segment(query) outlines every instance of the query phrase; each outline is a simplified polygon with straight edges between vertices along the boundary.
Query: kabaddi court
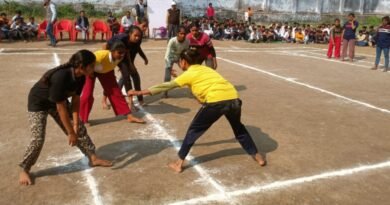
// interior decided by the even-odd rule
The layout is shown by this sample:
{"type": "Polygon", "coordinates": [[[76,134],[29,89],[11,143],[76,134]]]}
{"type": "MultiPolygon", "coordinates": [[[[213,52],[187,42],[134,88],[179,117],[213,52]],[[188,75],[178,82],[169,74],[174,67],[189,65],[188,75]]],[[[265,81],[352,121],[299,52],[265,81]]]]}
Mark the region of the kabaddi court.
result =
{"type": "MultiPolygon", "coordinates": [[[[218,72],[235,85],[243,102],[243,122],[247,127],[260,151],[267,156],[268,166],[260,167],[244,152],[236,141],[227,120],[222,118],[198,141],[191,151],[188,163],[183,173],[175,174],[165,165],[176,158],[176,154],[188,126],[200,107],[188,89],[178,89],[170,92],[170,98],[162,100],[161,95],[146,97],[144,106],[135,115],[147,119],[147,125],[127,124],[122,117],[115,117],[112,110],[103,110],[101,106],[102,89],[97,81],[95,92],[95,103],[90,117],[92,125],[88,131],[97,148],[97,153],[107,159],[114,160],[115,164],[112,168],[89,168],[86,160],[78,149],[67,145],[67,138],[49,116],[45,145],[37,163],[32,169],[35,185],[28,187],[18,186],[19,162],[29,141],[30,133],[27,117],[27,97],[29,90],[45,71],[67,61],[72,53],[84,47],[93,51],[101,48],[102,42],[80,43],[60,42],[57,48],[47,48],[46,42],[0,44],[0,88],[2,98],[0,124],[1,135],[0,146],[0,200],[0,204],[93,204],[97,205],[148,204],[344,204],[387,204],[390,199],[390,73],[369,70],[373,64],[375,51],[371,48],[356,48],[357,61],[351,63],[325,58],[326,46],[279,44],[251,44],[243,42],[214,41],[218,58],[218,72]]],[[[166,42],[150,40],[143,43],[143,48],[149,59],[149,65],[145,66],[141,58],[137,57],[136,64],[141,76],[143,89],[162,82],[164,74],[164,57],[166,42]]]]}

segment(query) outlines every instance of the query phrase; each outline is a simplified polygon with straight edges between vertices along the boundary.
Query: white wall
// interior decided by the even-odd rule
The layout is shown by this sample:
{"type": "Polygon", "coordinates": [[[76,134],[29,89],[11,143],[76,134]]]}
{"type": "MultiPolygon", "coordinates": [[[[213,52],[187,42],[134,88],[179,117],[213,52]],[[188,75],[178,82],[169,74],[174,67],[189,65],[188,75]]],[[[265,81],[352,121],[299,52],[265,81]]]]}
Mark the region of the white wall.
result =
{"type": "Polygon", "coordinates": [[[166,19],[167,11],[171,6],[171,4],[172,0],[148,0],[148,13],[150,34],[153,39],[153,28],[167,27],[166,26],[166,19]]]}

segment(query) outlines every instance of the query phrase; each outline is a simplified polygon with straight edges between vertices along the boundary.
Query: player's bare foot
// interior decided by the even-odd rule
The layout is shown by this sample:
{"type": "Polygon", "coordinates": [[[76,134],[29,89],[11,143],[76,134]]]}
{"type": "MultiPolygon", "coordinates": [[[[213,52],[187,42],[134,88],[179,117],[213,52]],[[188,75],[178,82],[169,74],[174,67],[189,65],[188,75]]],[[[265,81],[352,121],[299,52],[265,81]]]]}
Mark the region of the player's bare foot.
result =
{"type": "Polygon", "coordinates": [[[111,105],[110,105],[106,103],[102,103],[102,109],[105,110],[110,110],[111,109],[111,105]]]}
{"type": "Polygon", "coordinates": [[[169,163],[168,166],[170,168],[176,173],[181,173],[183,171],[183,167],[182,166],[184,161],[182,160],[177,160],[177,161],[169,163]]]}
{"type": "Polygon", "coordinates": [[[32,185],[32,181],[29,173],[28,172],[23,170],[20,174],[19,177],[19,184],[22,185],[27,186],[32,185]]]}
{"type": "Polygon", "coordinates": [[[144,124],[147,123],[143,120],[139,118],[137,118],[131,115],[128,115],[127,117],[127,121],[131,123],[137,123],[144,124]]]}
{"type": "Polygon", "coordinates": [[[264,157],[258,153],[254,155],[252,155],[252,158],[261,166],[266,166],[267,162],[265,159],[265,157],[264,157]]]}
{"type": "Polygon", "coordinates": [[[378,68],[379,67],[375,66],[370,69],[372,70],[377,70],[378,68]]]}
{"type": "Polygon", "coordinates": [[[104,167],[109,167],[113,166],[113,163],[111,161],[105,160],[99,158],[95,155],[92,155],[90,158],[90,166],[93,167],[99,167],[97,166],[104,167]]]}

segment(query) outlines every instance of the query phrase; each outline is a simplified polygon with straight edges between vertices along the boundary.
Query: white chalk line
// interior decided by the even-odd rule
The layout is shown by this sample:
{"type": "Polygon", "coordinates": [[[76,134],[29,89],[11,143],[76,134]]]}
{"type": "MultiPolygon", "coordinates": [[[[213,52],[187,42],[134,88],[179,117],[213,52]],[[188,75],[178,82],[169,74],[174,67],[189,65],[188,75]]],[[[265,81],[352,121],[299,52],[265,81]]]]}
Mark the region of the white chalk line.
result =
{"type": "MultiPolygon", "coordinates": [[[[99,193],[98,186],[98,184],[92,174],[92,169],[88,169],[89,167],[88,162],[86,162],[87,158],[84,157],[83,160],[83,165],[86,170],[82,171],[82,174],[84,177],[92,195],[93,200],[95,205],[103,205],[103,202],[99,193]]],[[[60,65],[60,59],[57,53],[53,53],[53,59],[56,67],[60,65]]],[[[76,157],[80,157],[80,155],[79,151],[76,151],[76,150],[71,153],[71,157],[78,158],[76,157]]]]}
{"type": "MultiPolygon", "coordinates": [[[[335,171],[321,173],[321,174],[303,177],[296,178],[287,180],[277,181],[268,184],[252,186],[246,189],[238,190],[225,193],[231,196],[234,197],[252,194],[262,192],[282,189],[293,186],[327,179],[332,179],[337,177],[341,177],[353,175],[374,170],[381,169],[390,168],[390,161],[385,161],[385,162],[369,165],[364,165],[353,168],[343,169],[335,171]]],[[[195,198],[188,200],[171,203],[171,205],[198,204],[214,201],[218,201],[222,196],[218,194],[209,195],[204,197],[195,198]]]]}
{"type": "MultiPolygon", "coordinates": [[[[214,188],[219,192],[218,196],[220,196],[219,201],[226,201],[226,202],[231,204],[235,204],[234,200],[232,200],[230,196],[226,194],[226,189],[211,176],[209,175],[205,169],[204,169],[199,165],[194,163],[194,158],[190,153],[187,157],[188,161],[190,161],[195,169],[201,177],[202,178],[208,182],[214,188]]],[[[139,104],[135,99],[135,105],[139,110],[139,111],[143,113],[149,124],[154,127],[155,130],[160,133],[167,138],[177,151],[179,151],[181,146],[176,137],[171,135],[167,131],[151,114],[144,110],[145,109],[141,106],[139,104]]]]}
{"type": "Polygon", "coordinates": [[[1,54],[4,50],[4,48],[1,48],[0,51],[1,54]]]}
{"type": "Polygon", "coordinates": [[[284,80],[291,83],[295,84],[315,90],[344,100],[375,110],[388,114],[390,114],[390,110],[378,107],[368,103],[350,98],[330,91],[321,88],[308,84],[296,81],[295,79],[288,77],[286,77],[264,70],[254,67],[240,63],[230,60],[224,58],[218,57],[218,59],[222,60],[229,63],[236,65],[255,71],[274,77],[280,79],[284,80]]]}

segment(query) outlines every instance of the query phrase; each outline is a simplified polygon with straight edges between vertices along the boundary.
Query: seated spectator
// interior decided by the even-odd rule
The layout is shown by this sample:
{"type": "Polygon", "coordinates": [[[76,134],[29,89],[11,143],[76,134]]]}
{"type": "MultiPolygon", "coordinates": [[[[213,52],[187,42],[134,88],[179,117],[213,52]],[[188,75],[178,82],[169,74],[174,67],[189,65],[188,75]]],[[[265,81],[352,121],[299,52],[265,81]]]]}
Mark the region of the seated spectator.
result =
{"type": "Polygon", "coordinates": [[[260,33],[259,35],[260,29],[261,28],[257,28],[255,24],[256,23],[252,23],[252,26],[250,26],[250,33],[251,31],[250,35],[249,42],[254,43],[259,43],[261,38],[260,37],[260,33]]]}
{"type": "Polygon", "coordinates": [[[131,12],[129,11],[127,11],[125,16],[122,17],[121,24],[124,29],[125,33],[128,33],[129,32],[129,28],[133,25],[133,21],[131,16],[131,12]]]}
{"type": "Polygon", "coordinates": [[[264,33],[262,35],[263,42],[270,43],[275,40],[275,34],[271,26],[270,29],[266,29],[264,33]]]}
{"type": "Polygon", "coordinates": [[[364,30],[360,30],[358,36],[357,34],[357,38],[356,45],[358,46],[365,47],[363,46],[368,46],[368,44],[367,35],[362,31],[364,30]]]}
{"type": "Polygon", "coordinates": [[[22,12],[19,10],[17,10],[15,16],[14,15],[11,21],[11,25],[12,24],[17,20],[15,19],[19,18],[23,19],[22,12]]]}
{"type": "Polygon", "coordinates": [[[220,24],[219,25],[217,29],[217,33],[215,34],[215,38],[219,40],[223,40],[225,35],[224,31],[225,29],[224,23],[223,25],[222,23],[220,24]]]}
{"type": "Polygon", "coordinates": [[[224,39],[228,40],[232,39],[232,31],[230,27],[228,25],[224,30],[224,39]]]}
{"type": "Polygon", "coordinates": [[[211,27],[211,25],[206,22],[204,22],[201,26],[201,30],[205,33],[211,38],[213,38],[214,33],[211,27]]]}
{"type": "Polygon", "coordinates": [[[35,38],[36,37],[37,37],[38,32],[38,28],[39,26],[35,21],[34,17],[30,17],[29,19],[29,23],[27,23],[27,28],[26,33],[27,31],[27,36],[28,40],[33,41],[31,40],[35,38]]]}
{"type": "Polygon", "coordinates": [[[0,16],[0,39],[3,38],[8,38],[6,39],[10,38],[9,35],[10,27],[10,23],[8,19],[6,14],[5,13],[1,13],[0,16]]]}
{"type": "Polygon", "coordinates": [[[232,34],[232,40],[238,40],[239,35],[239,31],[237,25],[238,24],[234,24],[231,28],[232,34]]]}
{"type": "Polygon", "coordinates": [[[85,11],[80,11],[80,15],[77,20],[76,23],[75,29],[81,32],[82,33],[82,37],[85,43],[87,39],[87,35],[89,28],[89,21],[85,14],[85,11]]]}
{"type": "Polygon", "coordinates": [[[369,39],[368,38],[369,42],[369,46],[375,47],[376,43],[376,39],[375,38],[377,34],[377,32],[374,28],[374,26],[370,26],[368,31],[369,39]]]}
{"type": "Polygon", "coordinates": [[[291,35],[292,29],[289,29],[285,31],[283,37],[283,41],[289,43],[291,42],[291,35]]]}
{"type": "Polygon", "coordinates": [[[26,25],[23,20],[22,18],[16,18],[12,24],[10,28],[11,28],[9,33],[11,41],[12,40],[22,40],[27,42],[27,38],[26,25]]]}
{"type": "Polygon", "coordinates": [[[247,36],[247,32],[245,26],[242,24],[241,24],[238,29],[238,40],[247,40],[250,38],[247,36]]]}
{"type": "Polygon", "coordinates": [[[295,43],[302,44],[306,42],[304,42],[305,36],[302,32],[302,29],[299,28],[295,34],[295,43]]]}

